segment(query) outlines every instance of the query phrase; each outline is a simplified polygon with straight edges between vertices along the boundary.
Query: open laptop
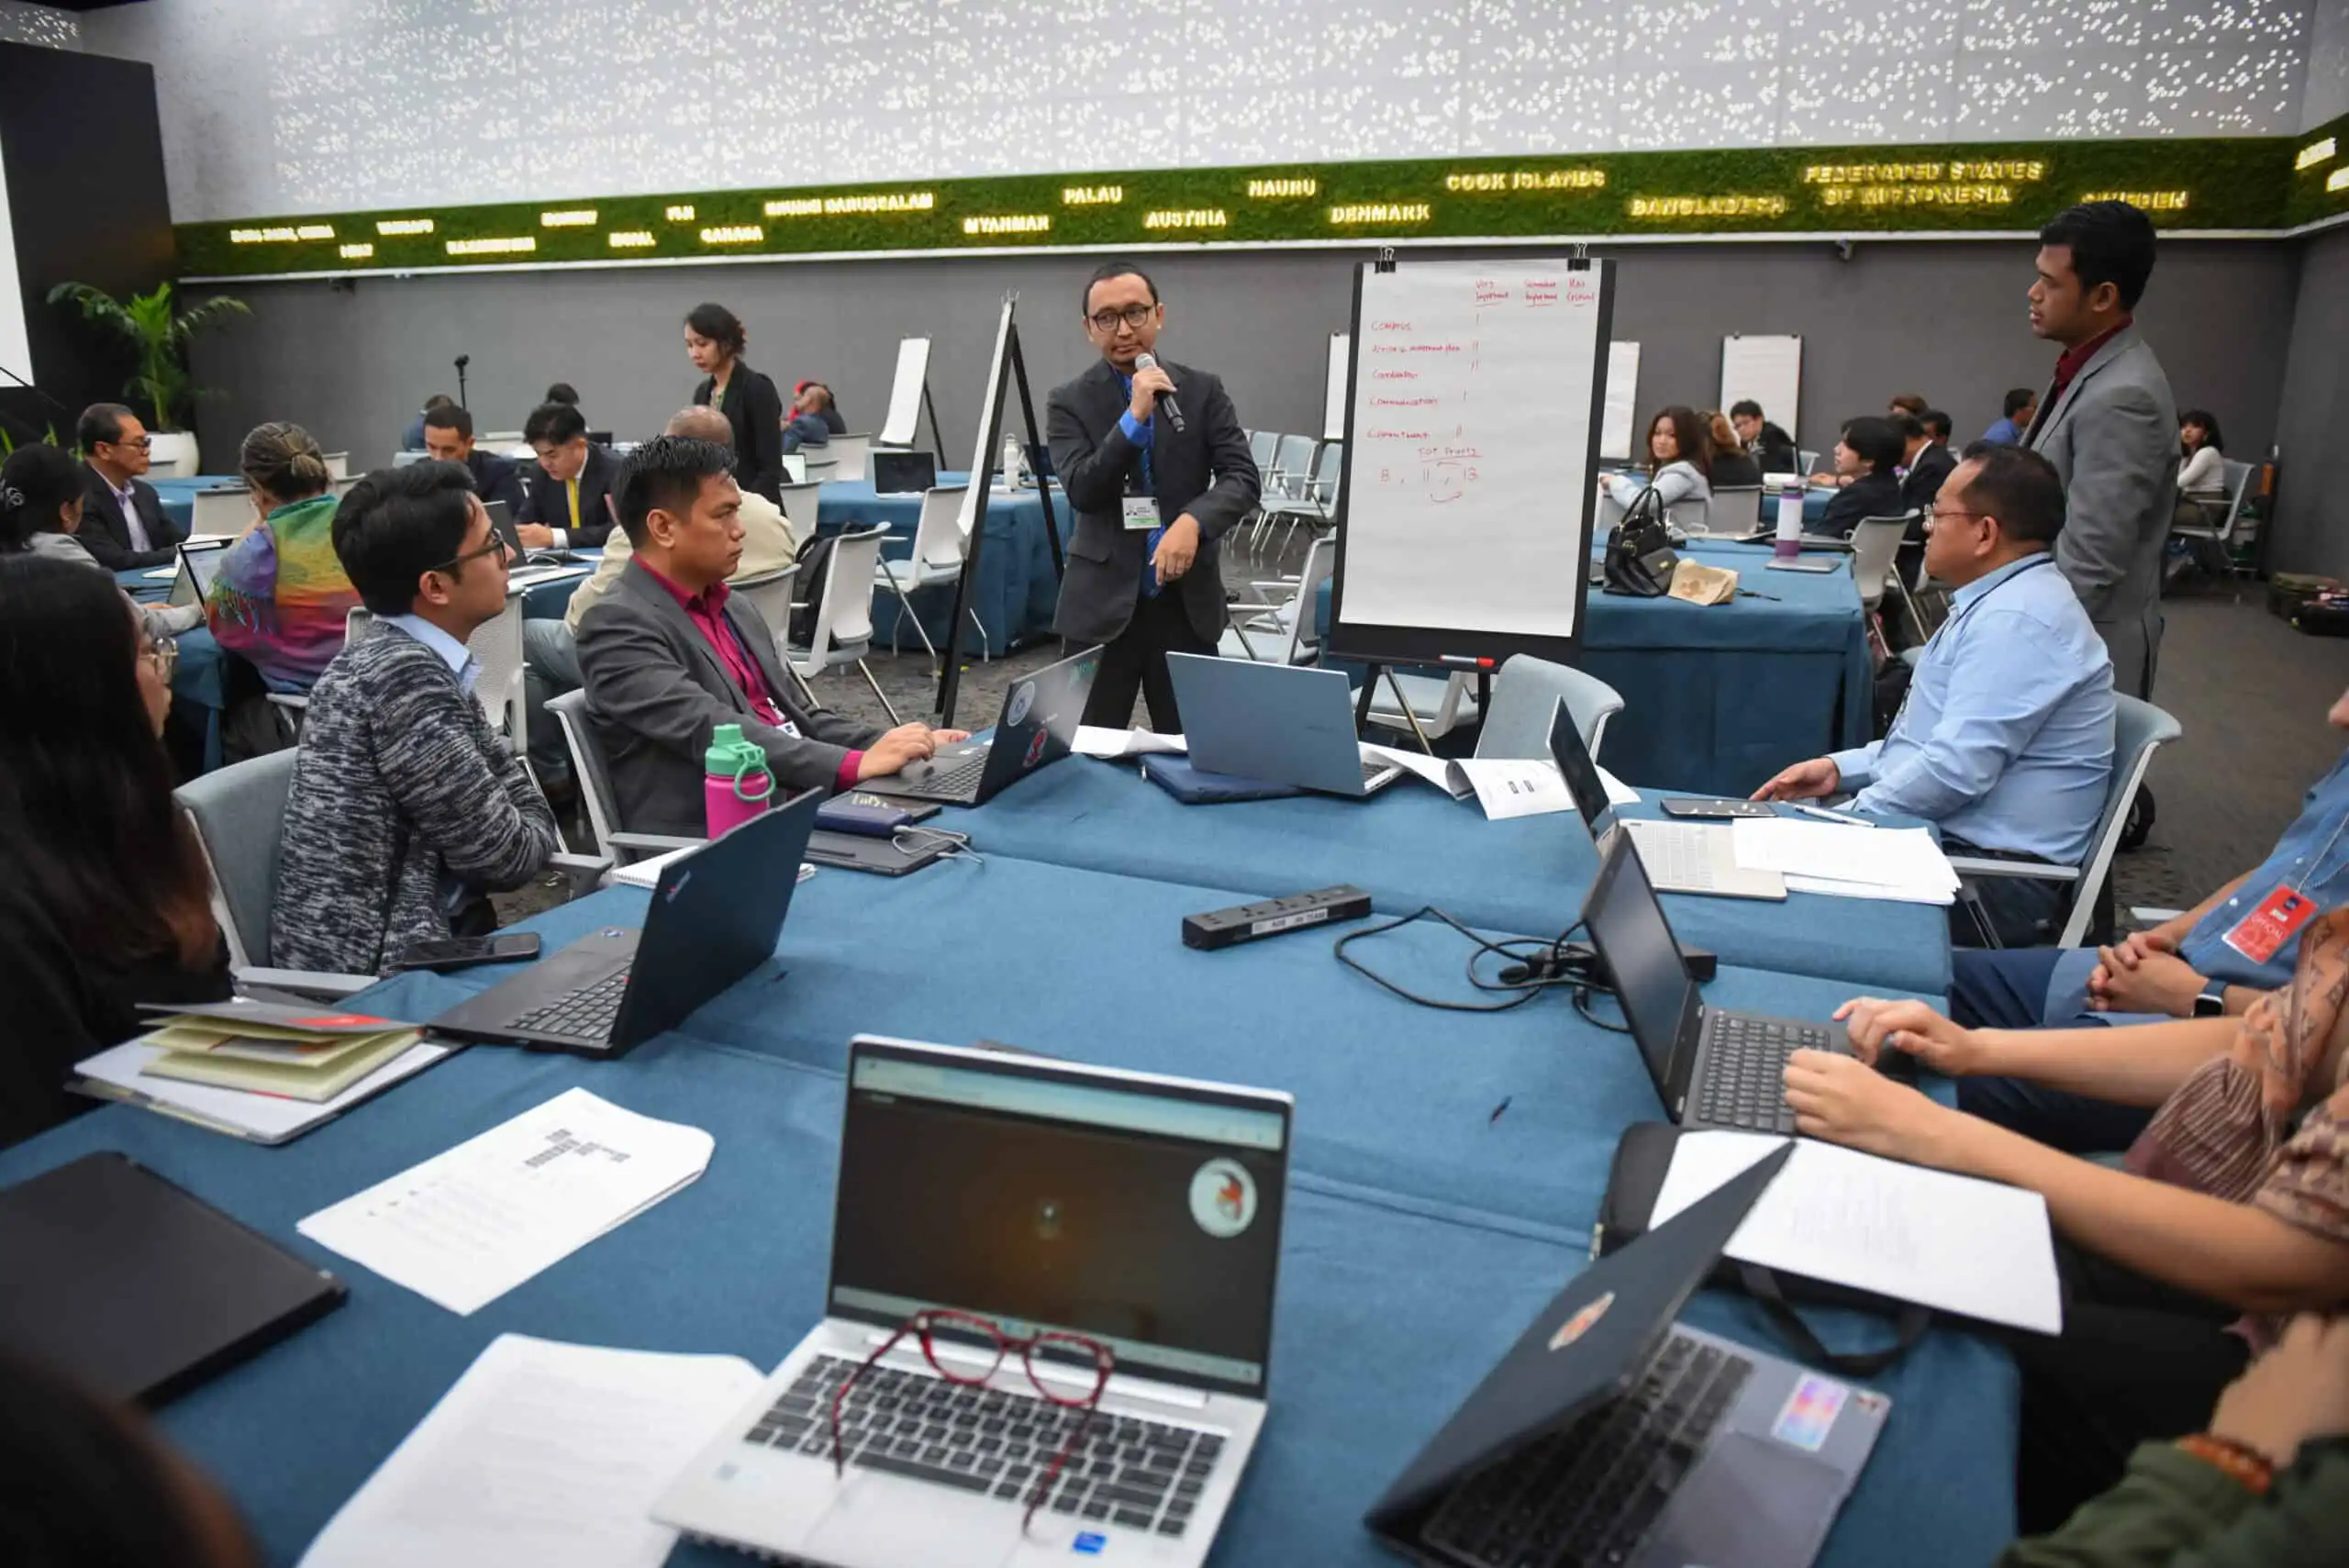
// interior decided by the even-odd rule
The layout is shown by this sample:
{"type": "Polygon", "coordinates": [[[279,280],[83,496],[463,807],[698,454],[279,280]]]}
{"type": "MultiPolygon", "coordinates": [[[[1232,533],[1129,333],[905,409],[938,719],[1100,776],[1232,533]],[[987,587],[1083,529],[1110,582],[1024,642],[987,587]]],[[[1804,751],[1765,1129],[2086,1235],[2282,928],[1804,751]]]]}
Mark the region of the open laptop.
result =
{"type": "Polygon", "coordinates": [[[190,540],[178,546],[178,569],[166,602],[176,608],[205,604],[212,582],[224,560],[228,541],[222,539],[190,540]]]}
{"type": "MultiPolygon", "coordinates": [[[[850,1050],[826,1315],[652,1507],[658,1522],[763,1554],[834,1568],[988,1568],[1099,1560],[1185,1568],[1204,1562],[1264,1422],[1294,1102],[1284,1094],[1086,1066],[1010,1051],[858,1038],[850,1050]],[[1105,1392],[1089,1419],[1041,1400],[1014,1350],[982,1387],[941,1379],[913,1334],[861,1373],[868,1359],[916,1312],[938,1307],[979,1315],[1017,1337],[1053,1331],[1089,1337],[1114,1356],[1105,1392]],[[834,1471],[830,1417],[839,1405],[844,1475],[834,1471]]],[[[941,1362],[969,1377],[985,1376],[996,1347],[978,1333],[932,1337],[941,1362]]],[[[1040,1358],[1035,1370],[1065,1400],[1084,1400],[1097,1384],[1095,1362],[1040,1358]]]]}
{"type": "Polygon", "coordinates": [[[1621,1564],[1633,1568],[1736,1563],[1742,1568],[1809,1568],[1866,1462],[1888,1417],[1888,1398],[1675,1321],[1790,1151],[1783,1148],[1662,1226],[1588,1268],[1555,1297],[1364,1518],[1382,1543],[1426,1565],[1621,1564]]]}
{"type": "Polygon", "coordinates": [[[520,540],[508,502],[486,501],[483,504],[495,533],[504,540],[516,562],[527,563],[509,572],[509,586],[525,586],[567,574],[579,566],[592,564],[597,557],[595,552],[583,553],[553,550],[527,550],[520,540]]]}
{"type": "Polygon", "coordinates": [[[1390,762],[1364,757],[1356,730],[1353,686],[1343,672],[1171,652],[1167,657],[1192,765],[1202,771],[1361,799],[1396,781],[1405,771],[1390,762]]]}
{"type": "Polygon", "coordinates": [[[872,479],[876,493],[884,495],[920,494],[937,485],[936,455],[928,450],[874,450],[869,456],[872,479]]]}
{"type": "Polygon", "coordinates": [[[982,805],[1029,773],[1067,757],[1098,669],[1102,651],[1097,647],[1016,681],[1008,688],[991,737],[941,747],[930,759],[910,762],[895,773],[862,781],[860,791],[912,799],[973,806],[982,805]]]}
{"type": "Polygon", "coordinates": [[[1629,836],[1618,835],[1608,845],[1581,911],[1584,927],[1608,974],[1643,1062],[1672,1119],[1685,1128],[1728,1128],[1792,1134],[1795,1115],[1784,1096],[1783,1074],[1787,1056],[1801,1049],[1850,1053],[1842,1030],[1826,1025],[1723,1009],[1705,1005],[1642,866],[1642,852],[1629,836]]]}
{"type": "Polygon", "coordinates": [[[822,795],[809,790],[663,867],[641,930],[607,927],[570,944],[505,982],[429,1020],[429,1031],[462,1040],[515,1044],[596,1056],[616,1056],[672,1028],[772,957],[796,886],[822,795]]]}
{"type": "Polygon", "coordinates": [[[1636,840],[1657,886],[1668,892],[1731,897],[1782,900],[1788,895],[1782,874],[1776,872],[1744,868],[1738,863],[1731,831],[1728,824],[1621,818],[1608,797],[1605,785],[1565,705],[1561,701],[1553,711],[1550,737],[1552,752],[1562,777],[1597,845],[1603,853],[1611,840],[1627,836],[1636,840]]]}

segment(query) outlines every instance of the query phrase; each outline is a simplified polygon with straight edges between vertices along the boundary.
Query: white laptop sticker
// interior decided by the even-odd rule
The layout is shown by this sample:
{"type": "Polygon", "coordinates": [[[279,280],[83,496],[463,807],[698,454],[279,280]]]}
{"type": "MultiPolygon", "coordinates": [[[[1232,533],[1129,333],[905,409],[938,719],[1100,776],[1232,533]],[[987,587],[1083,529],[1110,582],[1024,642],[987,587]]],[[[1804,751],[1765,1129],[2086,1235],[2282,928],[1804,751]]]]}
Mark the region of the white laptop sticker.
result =
{"type": "Polygon", "coordinates": [[[1259,1201],[1253,1181],[1246,1170],[1232,1159],[1219,1157],[1208,1161],[1196,1173],[1190,1187],[1190,1209],[1197,1223],[1207,1234],[1219,1239],[1232,1239],[1245,1232],[1255,1217],[1259,1201]]]}
{"type": "Polygon", "coordinates": [[[1023,682],[1013,693],[1005,712],[1005,723],[1011,728],[1022,724],[1031,709],[1036,694],[1034,682],[1023,682]]]}

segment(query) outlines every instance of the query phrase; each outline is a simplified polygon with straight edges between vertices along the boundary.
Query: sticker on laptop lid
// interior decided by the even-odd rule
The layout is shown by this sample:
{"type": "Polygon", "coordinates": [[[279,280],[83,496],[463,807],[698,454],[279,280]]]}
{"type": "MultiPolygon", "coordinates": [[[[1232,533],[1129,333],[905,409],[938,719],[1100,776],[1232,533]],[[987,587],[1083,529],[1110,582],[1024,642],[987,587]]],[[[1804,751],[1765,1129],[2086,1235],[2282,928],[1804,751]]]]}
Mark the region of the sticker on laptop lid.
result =
{"type": "Polygon", "coordinates": [[[1253,1180],[1244,1167],[1230,1158],[1219,1157],[1209,1160],[1197,1171],[1189,1188],[1189,1209],[1203,1232],[1219,1239],[1233,1239],[1245,1231],[1257,1215],[1258,1196],[1253,1180]]]}
{"type": "Polygon", "coordinates": [[[1553,1352],[1573,1345],[1598,1322],[1614,1302],[1616,1295],[1610,1291],[1586,1304],[1567,1318],[1551,1337],[1548,1347],[1553,1352]]]}
{"type": "Polygon", "coordinates": [[[1077,1553],[1092,1555],[1099,1555],[1106,1550],[1107,1537],[1099,1532],[1086,1531],[1078,1534],[1073,1542],[1072,1551],[1077,1553]]]}
{"type": "Polygon", "coordinates": [[[1849,1386],[1826,1377],[1807,1374],[1800,1378],[1770,1429],[1771,1437],[1813,1454],[1821,1450],[1835,1420],[1852,1392],[1849,1386]]]}
{"type": "Polygon", "coordinates": [[[1038,764],[1051,738],[1050,729],[1039,728],[1033,735],[1025,753],[1022,764],[1023,768],[1033,768],[1038,764]]]}
{"type": "Polygon", "coordinates": [[[1024,682],[1014,690],[1005,711],[1005,724],[1009,727],[1017,727],[1026,719],[1033,705],[1036,693],[1034,681],[1024,682]]]}

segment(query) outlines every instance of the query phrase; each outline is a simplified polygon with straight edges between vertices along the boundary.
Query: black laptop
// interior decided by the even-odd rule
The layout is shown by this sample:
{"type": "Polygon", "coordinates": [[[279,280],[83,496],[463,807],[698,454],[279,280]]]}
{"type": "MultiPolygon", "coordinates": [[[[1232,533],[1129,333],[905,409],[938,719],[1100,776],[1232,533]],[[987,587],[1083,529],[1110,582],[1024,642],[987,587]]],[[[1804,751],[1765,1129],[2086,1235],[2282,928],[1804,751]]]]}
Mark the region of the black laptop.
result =
{"type": "Polygon", "coordinates": [[[53,1368],[97,1395],[156,1406],[235,1364],[343,1304],[348,1290],[340,1281],[213,1208],[123,1154],[95,1152],[0,1192],[0,1350],[53,1368]]]}
{"type": "Polygon", "coordinates": [[[930,760],[912,762],[896,773],[862,781],[861,792],[951,804],[979,806],[1030,773],[1068,756],[1097,672],[1102,651],[1097,647],[1011,683],[992,737],[941,747],[930,760]]]}
{"type": "Polygon", "coordinates": [[[930,450],[877,450],[869,453],[869,464],[872,480],[876,493],[884,495],[920,494],[937,485],[936,456],[930,450]]]}
{"type": "Polygon", "coordinates": [[[1609,840],[1582,908],[1583,923],[1613,986],[1639,1051],[1671,1118],[1685,1128],[1726,1128],[1783,1133],[1795,1131],[1794,1111],[1785,1099],[1783,1078],[1787,1058],[1799,1049],[1850,1052],[1842,1030],[1820,1024],[1719,1008],[1703,1003],[1630,834],[1617,834],[1609,840]]]}
{"type": "Polygon", "coordinates": [[[1675,1321],[1791,1150],[1780,1149],[1662,1226],[1585,1271],[1558,1295],[1364,1518],[1382,1543],[1420,1564],[1549,1568],[1594,1563],[1651,1568],[1732,1563],[1741,1568],[1808,1568],[1865,1465],[1888,1413],[1888,1398],[1675,1321]]]}
{"type": "Polygon", "coordinates": [[[593,553],[584,556],[571,551],[551,549],[532,550],[526,549],[522,543],[508,503],[502,501],[484,501],[484,507],[489,517],[494,530],[505,542],[516,561],[533,565],[573,565],[597,559],[593,553]]]}
{"type": "Polygon", "coordinates": [[[478,1043],[508,1043],[595,1056],[616,1056],[672,1028],[772,957],[796,887],[822,794],[809,790],[663,867],[642,929],[606,928],[575,941],[509,979],[429,1020],[434,1034],[478,1043]]]}

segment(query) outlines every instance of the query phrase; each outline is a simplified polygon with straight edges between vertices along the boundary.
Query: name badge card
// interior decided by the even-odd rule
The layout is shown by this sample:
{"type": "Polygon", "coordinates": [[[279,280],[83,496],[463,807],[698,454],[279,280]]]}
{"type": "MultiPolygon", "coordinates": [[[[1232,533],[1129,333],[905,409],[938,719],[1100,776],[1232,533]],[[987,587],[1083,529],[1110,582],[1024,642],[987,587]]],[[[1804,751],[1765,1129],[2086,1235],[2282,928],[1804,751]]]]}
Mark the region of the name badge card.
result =
{"type": "Polygon", "coordinates": [[[2255,964],[2266,964],[2305,927],[2318,910],[2313,901],[2286,885],[2277,887],[2221,938],[2224,943],[2255,964]]]}

